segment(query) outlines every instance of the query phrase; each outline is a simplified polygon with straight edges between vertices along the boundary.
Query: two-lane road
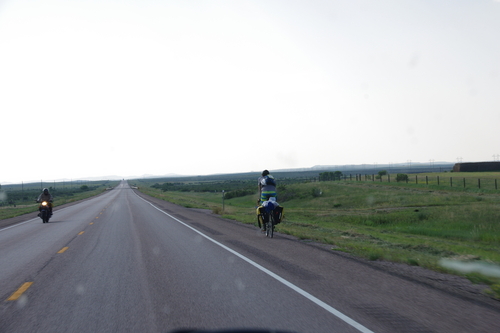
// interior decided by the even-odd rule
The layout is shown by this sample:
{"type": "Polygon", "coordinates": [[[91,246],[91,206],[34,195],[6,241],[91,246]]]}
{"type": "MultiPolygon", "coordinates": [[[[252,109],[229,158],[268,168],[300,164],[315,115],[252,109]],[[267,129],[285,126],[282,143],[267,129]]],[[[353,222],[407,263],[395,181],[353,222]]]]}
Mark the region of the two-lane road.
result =
{"type": "Polygon", "coordinates": [[[225,220],[213,215],[148,198],[131,190],[125,182],[117,188],[103,195],[57,211],[49,224],[42,224],[38,218],[0,231],[0,332],[162,332],[185,327],[217,328],[248,327],[283,329],[301,332],[500,332],[500,306],[455,295],[387,273],[323,249],[305,244],[279,234],[273,239],[266,239],[256,228],[225,220]]]}

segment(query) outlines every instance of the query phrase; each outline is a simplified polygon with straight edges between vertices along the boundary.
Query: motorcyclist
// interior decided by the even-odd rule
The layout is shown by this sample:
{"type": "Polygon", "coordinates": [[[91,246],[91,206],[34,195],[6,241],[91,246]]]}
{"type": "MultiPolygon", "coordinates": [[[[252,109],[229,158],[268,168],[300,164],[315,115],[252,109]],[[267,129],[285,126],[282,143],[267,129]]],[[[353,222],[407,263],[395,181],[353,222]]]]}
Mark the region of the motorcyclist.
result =
{"type": "Polygon", "coordinates": [[[45,201],[48,203],[50,214],[52,217],[52,212],[53,204],[52,206],[53,196],[48,192],[50,191],[46,188],[44,188],[42,192],[39,196],[37,200],[38,203],[45,201]]]}

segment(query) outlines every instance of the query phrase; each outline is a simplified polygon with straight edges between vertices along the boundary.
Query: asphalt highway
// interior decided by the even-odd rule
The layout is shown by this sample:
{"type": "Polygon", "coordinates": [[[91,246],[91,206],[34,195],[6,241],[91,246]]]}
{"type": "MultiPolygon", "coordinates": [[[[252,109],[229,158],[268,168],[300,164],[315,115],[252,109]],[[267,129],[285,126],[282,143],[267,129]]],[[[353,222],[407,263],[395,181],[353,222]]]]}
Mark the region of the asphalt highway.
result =
{"type": "Polygon", "coordinates": [[[49,223],[45,225],[33,214],[16,224],[0,229],[0,332],[166,332],[182,328],[266,328],[305,332],[500,332],[500,306],[496,303],[441,289],[392,272],[388,272],[317,245],[309,244],[278,233],[271,239],[267,238],[255,227],[220,218],[209,212],[181,207],[139,194],[123,182],[115,189],[97,197],[57,210],[49,223]]]}

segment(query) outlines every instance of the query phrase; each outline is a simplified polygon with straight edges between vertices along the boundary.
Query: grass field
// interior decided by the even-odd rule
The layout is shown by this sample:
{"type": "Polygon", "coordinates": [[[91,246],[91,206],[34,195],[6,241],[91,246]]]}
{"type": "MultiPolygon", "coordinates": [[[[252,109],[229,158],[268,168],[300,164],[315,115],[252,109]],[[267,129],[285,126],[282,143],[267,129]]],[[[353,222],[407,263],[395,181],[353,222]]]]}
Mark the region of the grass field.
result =
{"type": "MultiPolygon", "coordinates": [[[[3,186],[0,192],[0,220],[38,211],[38,205],[35,201],[41,191],[40,189],[21,189],[20,185],[12,186],[3,186]]],[[[63,187],[54,188],[50,187],[50,191],[54,198],[54,207],[68,203],[84,199],[100,194],[107,189],[115,186],[120,182],[116,181],[99,181],[97,182],[87,182],[83,189],[81,184],[71,186],[67,184],[63,187]]]]}
{"type": "MultiPolygon", "coordinates": [[[[500,177],[500,173],[436,173],[428,174],[410,175],[408,183],[383,180],[357,180],[294,183],[279,187],[278,200],[285,208],[285,220],[277,227],[277,231],[295,236],[305,241],[310,240],[332,245],[332,250],[346,252],[372,260],[386,260],[420,266],[443,272],[451,272],[439,264],[441,259],[448,258],[455,260],[481,262],[487,265],[500,264],[500,190],[495,190],[495,179],[500,177]],[[441,184],[436,184],[439,175],[441,184]],[[478,188],[478,178],[482,186],[478,188]]],[[[256,225],[255,207],[257,193],[224,201],[224,212],[222,212],[222,192],[191,192],[164,191],[150,187],[152,183],[145,181],[137,181],[141,191],[147,194],[189,207],[210,209],[224,217],[256,225]]],[[[492,293],[500,298],[500,278],[491,276],[485,276],[478,273],[469,273],[465,276],[475,282],[490,284],[492,293]]]]}

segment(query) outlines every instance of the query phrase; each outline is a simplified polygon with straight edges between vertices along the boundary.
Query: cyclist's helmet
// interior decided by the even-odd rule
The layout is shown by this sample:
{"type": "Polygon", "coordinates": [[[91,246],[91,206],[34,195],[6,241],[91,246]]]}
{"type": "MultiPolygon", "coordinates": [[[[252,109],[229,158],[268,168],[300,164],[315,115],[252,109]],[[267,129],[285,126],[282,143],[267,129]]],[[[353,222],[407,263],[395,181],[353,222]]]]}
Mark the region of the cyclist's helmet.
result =
{"type": "Polygon", "coordinates": [[[49,195],[49,190],[46,188],[44,188],[43,191],[43,193],[47,195],[48,193],[49,195]]]}

